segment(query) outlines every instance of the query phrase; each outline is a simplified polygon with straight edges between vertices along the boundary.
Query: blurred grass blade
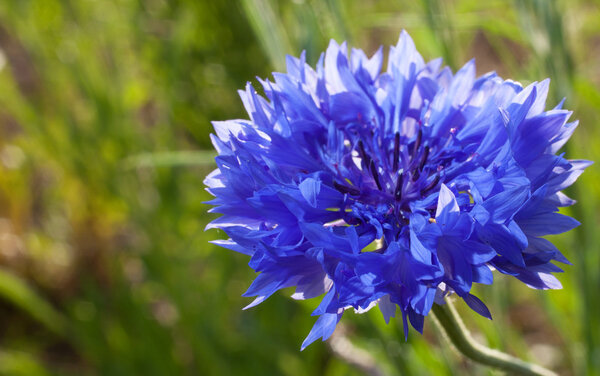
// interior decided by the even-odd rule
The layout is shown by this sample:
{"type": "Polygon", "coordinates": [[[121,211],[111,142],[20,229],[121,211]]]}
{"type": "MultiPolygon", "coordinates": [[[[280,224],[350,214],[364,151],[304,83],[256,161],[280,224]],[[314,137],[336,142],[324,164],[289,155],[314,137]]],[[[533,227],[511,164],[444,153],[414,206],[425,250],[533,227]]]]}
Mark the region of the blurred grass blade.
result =
{"type": "Polygon", "coordinates": [[[328,0],[324,1],[311,1],[310,4],[314,16],[318,21],[327,40],[330,38],[340,41],[352,41],[352,39],[344,17],[344,4],[339,0],[328,0]]]}
{"type": "Polygon", "coordinates": [[[24,352],[16,351],[6,351],[2,350],[0,353],[0,375],[23,376],[46,376],[51,374],[46,371],[44,366],[37,361],[35,357],[24,352]]]}
{"type": "Polygon", "coordinates": [[[0,297],[6,301],[12,304],[25,312],[52,332],[61,336],[65,335],[66,323],[65,318],[20,278],[5,269],[0,268],[0,297]]]}
{"type": "MultiPolygon", "coordinates": [[[[566,29],[563,22],[565,17],[556,0],[516,0],[515,4],[520,25],[532,48],[536,55],[540,70],[554,81],[551,87],[551,96],[555,102],[564,97],[572,101],[574,89],[583,89],[577,82],[575,75],[575,61],[568,43],[566,29]]],[[[575,252],[575,266],[577,270],[576,276],[580,287],[578,303],[582,306],[580,321],[586,324],[582,331],[583,344],[585,348],[585,359],[575,366],[580,374],[597,374],[600,369],[600,361],[598,355],[600,348],[600,337],[597,330],[589,330],[589,328],[598,328],[600,324],[599,319],[600,305],[597,304],[597,273],[592,270],[595,266],[589,252],[575,252]]],[[[578,246],[582,249],[592,250],[598,240],[597,232],[588,230],[583,227],[575,230],[578,238],[578,246]]],[[[574,217],[580,219],[584,223],[594,223],[596,209],[589,210],[588,206],[578,204],[571,209],[574,217]]],[[[584,188],[580,186],[568,188],[579,197],[583,197],[584,188]]],[[[561,325],[559,316],[549,311],[549,316],[557,327],[561,325]]],[[[583,90],[588,95],[579,95],[580,98],[593,98],[594,86],[588,86],[591,90],[583,90]]],[[[568,153],[574,149],[575,143],[569,143],[564,150],[568,153]]],[[[575,354],[577,350],[569,349],[575,354]]],[[[577,359],[576,355],[569,355],[577,359]]]]}
{"type": "Polygon", "coordinates": [[[166,167],[183,166],[206,165],[214,165],[214,158],[218,155],[212,151],[170,151],[168,152],[147,153],[131,156],[125,159],[123,164],[125,169],[132,169],[141,167],[145,168],[150,167],[166,167]]]}
{"type": "Polygon", "coordinates": [[[571,98],[574,70],[574,62],[565,34],[565,29],[563,25],[563,15],[558,7],[556,0],[516,0],[516,10],[521,27],[530,44],[541,64],[540,68],[553,79],[554,84],[551,88],[552,98],[557,101],[564,97],[571,98]]]}
{"type": "Polygon", "coordinates": [[[456,55],[458,55],[458,48],[454,42],[452,20],[451,22],[450,16],[453,12],[448,12],[444,7],[449,5],[445,2],[438,0],[424,0],[425,16],[428,26],[433,33],[440,46],[443,57],[447,65],[456,70],[456,55]]]}
{"type": "Polygon", "coordinates": [[[285,29],[281,23],[275,11],[271,0],[242,0],[242,5],[246,16],[258,39],[262,48],[268,57],[274,69],[282,71],[285,66],[285,54],[292,53],[292,49],[285,29]]]}

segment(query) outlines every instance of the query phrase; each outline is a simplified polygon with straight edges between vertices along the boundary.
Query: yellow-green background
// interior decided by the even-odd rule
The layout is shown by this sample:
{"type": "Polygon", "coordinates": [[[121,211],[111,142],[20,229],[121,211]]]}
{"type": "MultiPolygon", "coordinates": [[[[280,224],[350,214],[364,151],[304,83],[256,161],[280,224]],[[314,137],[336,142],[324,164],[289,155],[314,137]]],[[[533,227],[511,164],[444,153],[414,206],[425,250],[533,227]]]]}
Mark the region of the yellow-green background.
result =
{"type": "MultiPolygon", "coordinates": [[[[373,53],[379,44],[394,45],[402,28],[407,29],[426,59],[441,56],[454,70],[475,56],[479,75],[490,70],[525,83],[551,77],[550,108],[566,95],[566,105],[582,123],[565,150],[569,158],[600,159],[600,1],[535,1],[427,0],[417,1],[271,0],[211,1],[185,0],[4,0],[0,2],[0,334],[0,375],[356,375],[361,373],[332,354],[326,344],[317,342],[301,353],[298,348],[316,319],[308,315],[318,302],[293,302],[287,290],[250,311],[240,311],[251,300],[240,296],[254,277],[245,256],[212,246],[207,242],[224,234],[202,229],[213,216],[208,215],[202,178],[214,168],[209,140],[210,121],[246,117],[235,90],[284,66],[284,54],[307,50],[307,60],[313,65],[331,37],[373,53]]],[[[506,277],[497,276],[494,285],[476,289],[495,317],[492,323],[458,305],[477,340],[547,366],[564,375],[600,375],[600,252],[598,168],[593,165],[567,193],[580,202],[567,212],[584,223],[579,229],[553,239],[573,263],[559,277],[565,288],[559,291],[535,291],[506,277]]],[[[371,353],[382,371],[390,374],[421,375],[493,374],[487,369],[463,360],[449,349],[429,319],[423,337],[413,331],[405,343],[398,320],[386,326],[378,311],[361,315],[347,314],[343,319],[346,333],[355,345],[371,353]]]]}

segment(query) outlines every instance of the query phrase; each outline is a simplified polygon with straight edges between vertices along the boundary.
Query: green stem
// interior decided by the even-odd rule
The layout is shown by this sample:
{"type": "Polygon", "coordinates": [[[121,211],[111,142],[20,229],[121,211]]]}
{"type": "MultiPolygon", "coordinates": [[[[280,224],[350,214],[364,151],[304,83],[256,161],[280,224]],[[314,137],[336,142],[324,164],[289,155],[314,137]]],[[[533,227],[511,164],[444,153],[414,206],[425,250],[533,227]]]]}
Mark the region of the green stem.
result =
{"type": "MultiPolygon", "coordinates": [[[[4,268],[0,268],[0,301],[4,300],[12,304],[28,314],[55,334],[62,337],[67,336],[67,320],[60,312],[56,311],[52,305],[45,300],[21,278],[4,268]]],[[[0,350],[0,358],[2,356],[0,350]]]]}
{"type": "Polygon", "coordinates": [[[470,335],[468,331],[454,307],[449,300],[445,300],[447,304],[443,305],[434,304],[432,309],[435,316],[446,334],[448,339],[456,348],[460,352],[467,357],[479,363],[498,368],[505,371],[510,374],[545,376],[557,376],[554,372],[537,365],[529,363],[517,358],[497,350],[488,348],[476,342],[470,335]]]}

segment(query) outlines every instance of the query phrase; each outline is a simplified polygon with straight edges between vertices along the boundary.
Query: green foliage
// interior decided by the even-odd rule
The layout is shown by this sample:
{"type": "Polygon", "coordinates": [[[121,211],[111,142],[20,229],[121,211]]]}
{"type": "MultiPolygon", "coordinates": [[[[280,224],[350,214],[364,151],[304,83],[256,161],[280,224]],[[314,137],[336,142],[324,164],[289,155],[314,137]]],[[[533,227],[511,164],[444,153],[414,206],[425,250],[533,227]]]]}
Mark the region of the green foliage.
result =
{"type": "MultiPolygon", "coordinates": [[[[596,124],[600,107],[600,8],[596,1],[493,0],[484,2],[473,0],[402,2],[318,0],[169,1],[163,0],[7,0],[0,3],[0,308],[0,375],[150,375],[361,374],[319,342],[300,353],[299,346],[315,320],[309,314],[317,302],[295,302],[279,293],[252,311],[240,311],[249,301],[240,296],[253,278],[246,257],[214,247],[208,241],[224,234],[203,229],[210,218],[202,179],[213,168],[209,121],[245,117],[235,89],[284,67],[284,54],[306,50],[309,62],[314,64],[332,36],[374,52],[379,44],[393,44],[402,28],[407,28],[427,58],[442,56],[454,69],[475,55],[479,74],[490,70],[526,82],[551,77],[554,101],[568,95],[567,105],[582,122],[567,151],[572,158],[600,160],[600,135],[596,124]]],[[[530,291],[499,275],[494,286],[477,292],[491,303],[492,323],[458,306],[478,340],[549,366],[562,374],[592,375],[600,373],[600,303],[596,296],[600,286],[599,173],[592,167],[569,193],[580,202],[570,211],[584,224],[573,233],[553,239],[573,262],[560,277],[565,289],[551,292],[530,291]]],[[[405,343],[399,321],[386,326],[380,314],[373,312],[344,318],[349,339],[371,353],[386,374],[485,374],[491,371],[464,361],[445,345],[433,324],[427,323],[424,336],[411,335],[405,343]]]]}

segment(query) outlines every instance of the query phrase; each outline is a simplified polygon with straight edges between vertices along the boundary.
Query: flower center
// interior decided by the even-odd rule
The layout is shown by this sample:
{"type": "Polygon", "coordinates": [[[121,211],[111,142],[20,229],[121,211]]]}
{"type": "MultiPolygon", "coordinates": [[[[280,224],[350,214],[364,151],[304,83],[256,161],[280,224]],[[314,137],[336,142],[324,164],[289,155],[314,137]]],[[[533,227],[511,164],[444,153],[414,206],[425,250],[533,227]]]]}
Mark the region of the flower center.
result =
{"type": "Polygon", "coordinates": [[[341,174],[343,179],[334,182],[334,187],[339,191],[350,196],[352,200],[373,206],[384,204],[390,207],[398,214],[410,211],[410,202],[427,197],[442,181],[442,171],[446,163],[440,161],[435,153],[436,147],[429,145],[424,139],[423,132],[420,128],[412,140],[395,133],[394,138],[389,138],[380,142],[373,142],[376,136],[370,137],[371,142],[363,141],[370,138],[361,137],[353,143],[355,148],[350,147],[353,141],[346,142],[347,148],[345,152],[352,155],[353,163],[348,174],[341,174]]]}

